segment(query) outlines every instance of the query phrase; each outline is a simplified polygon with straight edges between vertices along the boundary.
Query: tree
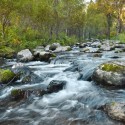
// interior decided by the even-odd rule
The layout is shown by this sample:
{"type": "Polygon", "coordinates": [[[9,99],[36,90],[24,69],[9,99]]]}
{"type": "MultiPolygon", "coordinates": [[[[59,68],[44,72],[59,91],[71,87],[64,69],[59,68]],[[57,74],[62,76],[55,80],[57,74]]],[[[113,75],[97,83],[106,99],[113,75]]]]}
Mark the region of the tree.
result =
{"type": "Polygon", "coordinates": [[[123,9],[125,4],[125,0],[116,0],[118,1],[114,0],[114,8],[117,21],[117,25],[116,28],[117,34],[121,33],[122,31],[123,24],[122,20],[122,16],[121,16],[123,12],[123,9]]]}
{"type": "Polygon", "coordinates": [[[105,14],[107,22],[107,38],[110,39],[110,35],[112,23],[112,19],[114,14],[114,4],[113,6],[114,1],[112,0],[97,0],[98,9],[105,14]]]}
{"type": "Polygon", "coordinates": [[[1,25],[2,29],[1,27],[2,38],[5,39],[6,35],[6,31],[8,26],[12,23],[10,22],[13,11],[15,11],[16,7],[16,2],[18,1],[14,0],[1,0],[0,3],[0,21],[1,25]]]}
{"type": "Polygon", "coordinates": [[[96,3],[92,1],[91,1],[88,6],[87,8],[86,21],[85,32],[85,36],[89,38],[94,37],[103,36],[104,33],[105,35],[106,29],[106,18],[103,12],[102,12],[98,10],[98,6],[97,3],[96,3]]]}

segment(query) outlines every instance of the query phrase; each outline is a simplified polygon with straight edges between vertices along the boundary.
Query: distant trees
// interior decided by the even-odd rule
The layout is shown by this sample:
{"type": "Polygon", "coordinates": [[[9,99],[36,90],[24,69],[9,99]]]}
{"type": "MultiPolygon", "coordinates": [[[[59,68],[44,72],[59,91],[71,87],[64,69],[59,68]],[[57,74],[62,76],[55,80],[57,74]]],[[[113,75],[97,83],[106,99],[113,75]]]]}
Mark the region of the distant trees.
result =
{"type": "Polygon", "coordinates": [[[35,41],[39,40],[43,41],[53,41],[63,39],[63,43],[64,42],[69,38],[73,36],[75,36],[79,42],[86,38],[92,38],[90,37],[101,38],[107,38],[109,39],[114,36],[124,31],[124,25],[123,10],[125,6],[125,0],[97,0],[94,2],[91,0],[89,4],[87,5],[86,5],[84,0],[17,0],[0,0],[0,31],[1,39],[11,41],[21,42],[26,43],[26,41],[35,41]]]}

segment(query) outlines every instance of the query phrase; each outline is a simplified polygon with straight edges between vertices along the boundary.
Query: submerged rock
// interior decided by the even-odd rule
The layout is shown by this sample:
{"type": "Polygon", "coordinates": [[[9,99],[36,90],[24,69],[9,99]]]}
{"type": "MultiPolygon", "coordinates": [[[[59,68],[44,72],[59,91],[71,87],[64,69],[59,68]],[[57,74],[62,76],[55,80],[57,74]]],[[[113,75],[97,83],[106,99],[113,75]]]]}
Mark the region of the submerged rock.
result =
{"type": "Polygon", "coordinates": [[[13,89],[11,92],[11,96],[10,94],[11,99],[15,101],[29,98],[31,96],[36,96],[34,97],[43,96],[45,94],[47,94],[47,91],[42,89],[29,89],[25,90],[17,89],[13,89]]]}
{"type": "Polygon", "coordinates": [[[107,112],[108,116],[112,118],[112,119],[119,120],[125,122],[125,103],[121,103],[114,102],[107,104],[104,106],[104,110],[107,112]]]}
{"type": "Polygon", "coordinates": [[[14,100],[19,100],[24,99],[25,95],[25,92],[23,90],[19,89],[15,89],[11,91],[11,98],[14,100]]]}
{"type": "Polygon", "coordinates": [[[12,70],[14,73],[18,75],[18,79],[19,79],[21,83],[37,83],[43,81],[43,79],[32,72],[30,68],[27,66],[21,63],[16,63],[18,64],[13,65],[12,70]]]}
{"type": "Polygon", "coordinates": [[[17,57],[19,61],[24,62],[32,61],[33,60],[33,56],[29,49],[24,49],[26,50],[23,50],[19,52],[18,51],[17,57]]]}
{"type": "Polygon", "coordinates": [[[95,82],[99,84],[114,86],[125,86],[125,61],[109,61],[109,62],[102,64],[98,67],[96,69],[93,74],[93,77],[92,77],[95,82]]]}
{"type": "Polygon", "coordinates": [[[66,81],[62,81],[54,80],[52,81],[51,81],[47,88],[47,92],[50,93],[57,92],[61,90],[65,87],[66,83],[66,81]]]}
{"type": "Polygon", "coordinates": [[[13,72],[9,69],[0,69],[0,83],[5,84],[14,80],[15,76],[16,76],[14,72],[13,72]]]}

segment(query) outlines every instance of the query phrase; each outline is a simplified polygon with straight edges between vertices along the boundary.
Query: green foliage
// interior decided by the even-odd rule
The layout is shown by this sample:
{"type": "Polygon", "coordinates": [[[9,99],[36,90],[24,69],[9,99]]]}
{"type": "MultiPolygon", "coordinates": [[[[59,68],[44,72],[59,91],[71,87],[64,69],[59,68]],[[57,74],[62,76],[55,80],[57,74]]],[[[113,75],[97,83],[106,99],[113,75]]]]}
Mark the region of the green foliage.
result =
{"type": "Polygon", "coordinates": [[[0,49],[0,57],[13,58],[13,57],[15,53],[14,49],[10,48],[11,47],[1,46],[0,49]]]}
{"type": "MultiPolygon", "coordinates": [[[[108,33],[112,38],[119,33],[116,28],[117,27],[123,29],[124,23],[124,17],[122,20],[122,10],[125,4],[124,0],[98,0],[94,2],[91,1],[88,6],[85,5],[83,0],[18,0],[20,1],[14,0],[1,0],[0,3],[0,46],[6,46],[12,48],[16,51],[27,48],[32,49],[39,45],[45,46],[57,42],[63,45],[72,45],[78,42],[84,41],[83,38],[92,38],[90,37],[102,39],[106,38],[108,33]],[[121,21],[119,26],[119,21],[121,21]]],[[[119,34],[118,38],[121,42],[125,42],[124,34],[119,34]]],[[[6,53],[7,50],[0,50],[0,56],[1,52],[6,53]]]]}
{"type": "Polygon", "coordinates": [[[0,69],[0,82],[4,84],[5,84],[11,81],[15,76],[15,75],[11,70],[7,69],[6,70],[0,69]]]}
{"type": "Polygon", "coordinates": [[[118,38],[118,39],[121,43],[125,43],[125,33],[120,33],[122,34],[119,34],[117,38],[118,38]]]}

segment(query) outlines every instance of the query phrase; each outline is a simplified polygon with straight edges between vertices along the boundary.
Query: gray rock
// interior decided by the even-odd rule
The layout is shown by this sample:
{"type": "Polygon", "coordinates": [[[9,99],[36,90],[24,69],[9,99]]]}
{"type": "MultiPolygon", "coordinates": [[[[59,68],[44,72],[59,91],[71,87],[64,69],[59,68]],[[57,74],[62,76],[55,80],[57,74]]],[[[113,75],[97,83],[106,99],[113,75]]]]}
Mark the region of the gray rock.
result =
{"type": "Polygon", "coordinates": [[[98,42],[93,42],[91,45],[91,47],[98,48],[99,47],[100,48],[102,44],[101,43],[100,41],[96,41],[98,42]]]}
{"type": "Polygon", "coordinates": [[[39,55],[39,60],[42,61],[49,62],[51,57],[56,57],[56,55],[52,53],[43,51],[44,52],[40,52],[39,55]]]}
{"type": "Polygon", "coordinates": [[[62,81],[54,80],[52,81],[51,81],[47,88],[47,92],[50,93],[57,92],[61,90],[65,87],[66,83],[66,81],[62,81]]]}
{"type": "Polygon", "coordinates": [[[24,49],[26,50],[23,50],[19,52],[18,51],[17,58],[18,60],[22,62],[32,61],[33,60],[33,56],[29,49],[24,49]]]}
{"type": "Polygon", "coordinates": [[[125,103],[121,103],[113,102],[108,104],[107,103],[104,107],[104,110],[107,112],[108,116],[112,118],[113,119],[125,122],[125,103]]]}
{"type": "Polygon", "coordinates": [[[53,50],[56,50],[59,46],[60,48],[60,44],[58,43],[52,43],[54,44],[50,45],[49,50],[55,51],[53,50]]]}
{"type": "Polygon", "coordinates": [[[109,61],[109,62],[101,64],[101,65],[96,68],[94,72],[92,77],[95,82],[99,84],[107,85],[112,86],[125,86],[125,61],[109,61]]]}
{"type": "Polygon", "coordinates": [[[47,51],[49,51],[49,49],[51,45],[47,45],[44,50],[47,51]]]}
{"type": "Polygon", "coordinates": [[[100,52],[99,48],[85,47],[87,48],[80,49],[81,52],[92,53],[100,53],[100,52]]]}
{"type": "Polygon", "coordinates": [[[71,47],[69,46],[59,46],[59,48],[58,46],[54,52],[63,52],[71,50],[71,47]]]}
{"type": "Polygon", "coordinates": [[[39,53],[44,51],[44,47],[40,46],[37,46],[39,47],[35,47],[37,48],[32,51],[34,52],[33,55],[35,56],[39,55],[39,53]]]}

